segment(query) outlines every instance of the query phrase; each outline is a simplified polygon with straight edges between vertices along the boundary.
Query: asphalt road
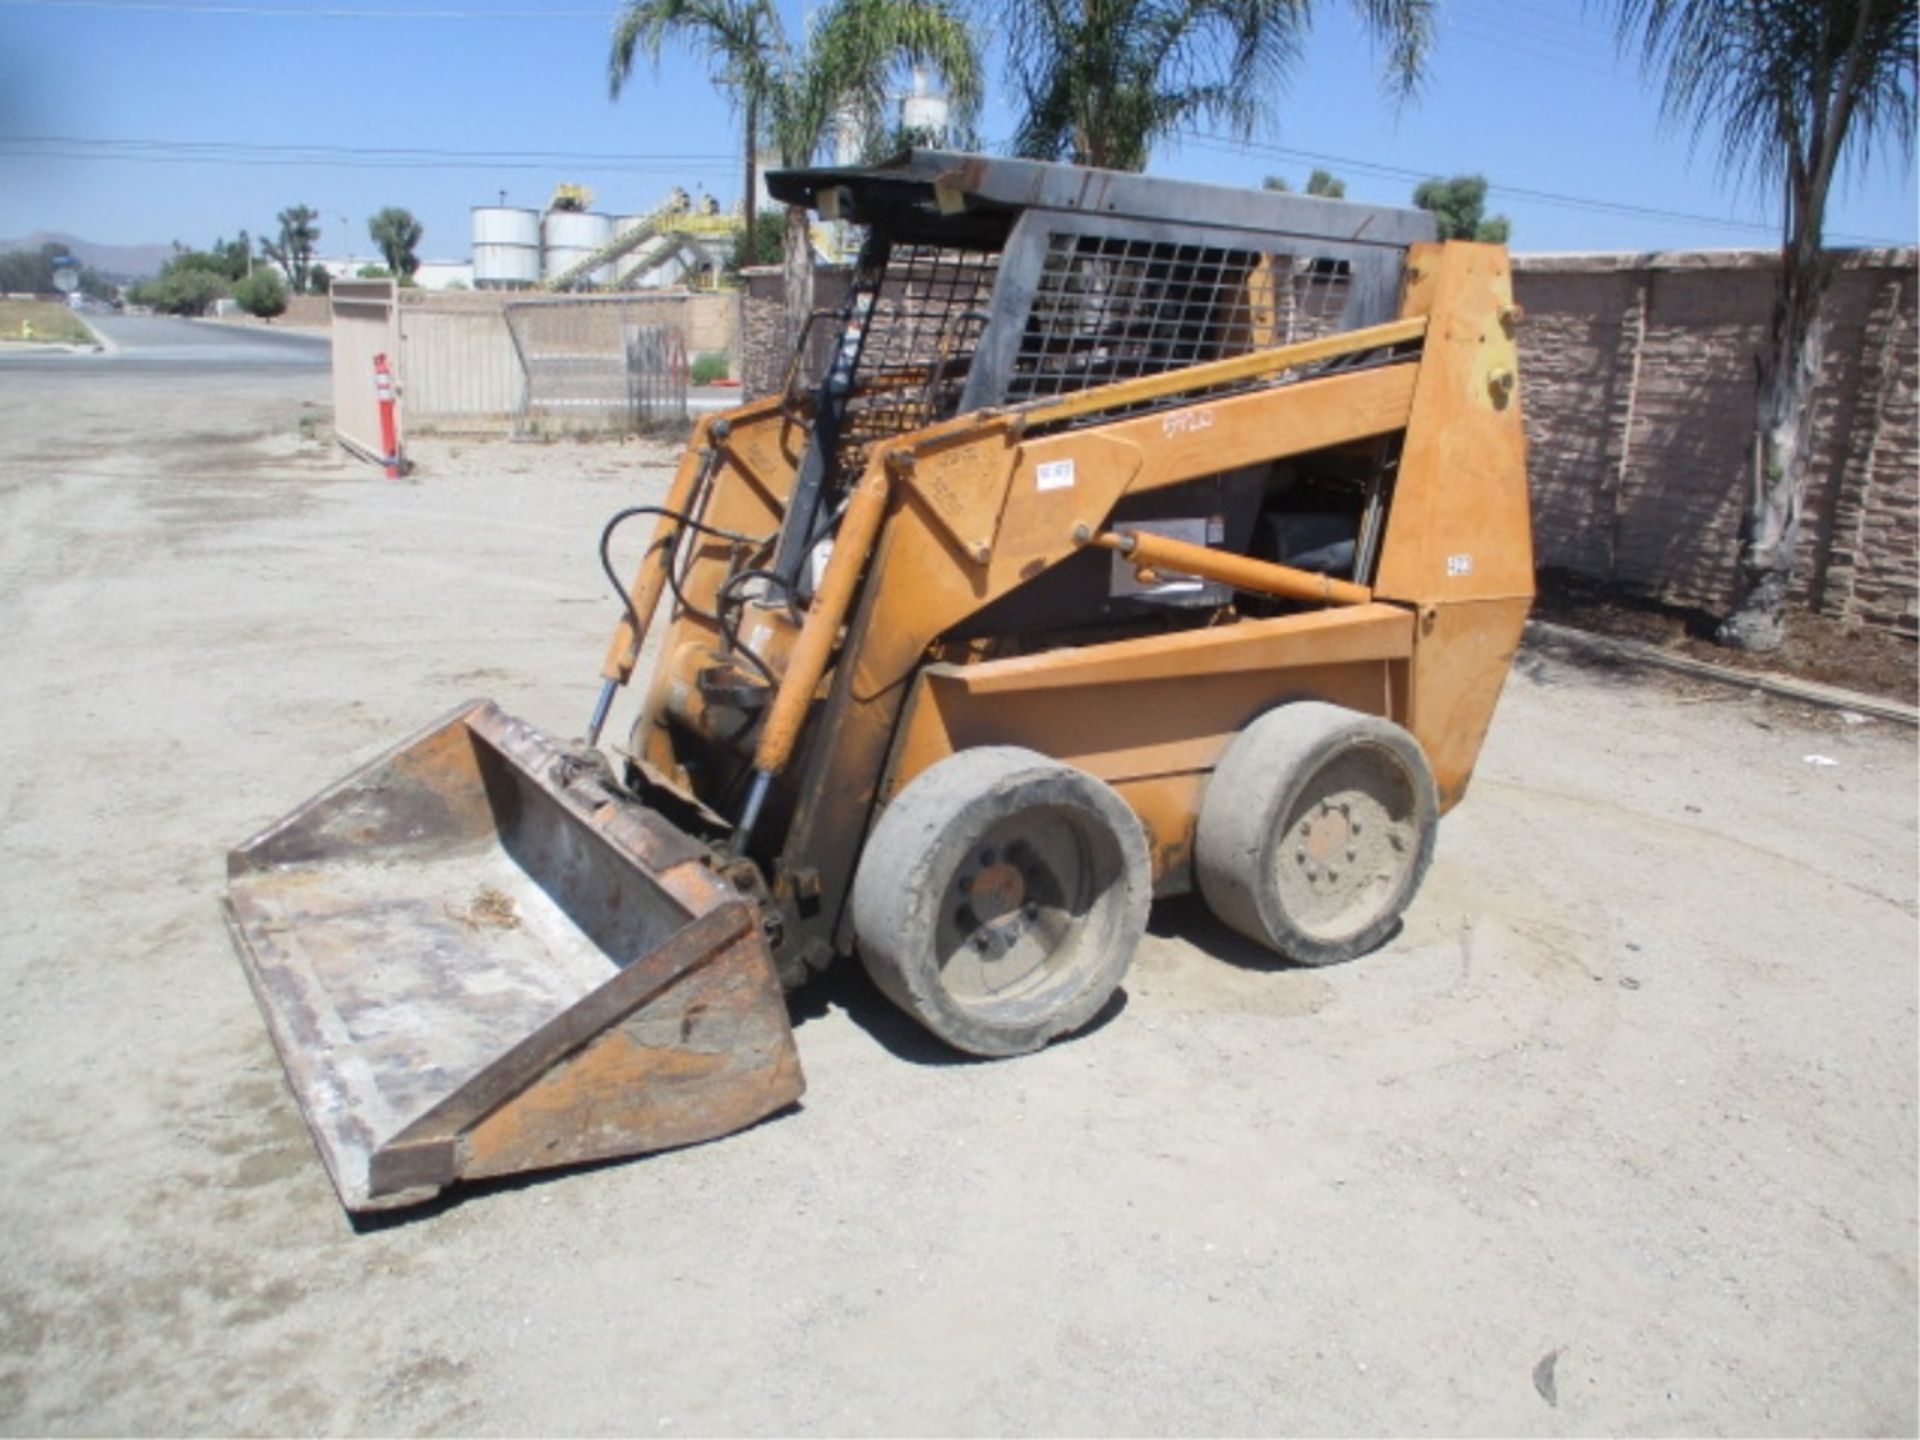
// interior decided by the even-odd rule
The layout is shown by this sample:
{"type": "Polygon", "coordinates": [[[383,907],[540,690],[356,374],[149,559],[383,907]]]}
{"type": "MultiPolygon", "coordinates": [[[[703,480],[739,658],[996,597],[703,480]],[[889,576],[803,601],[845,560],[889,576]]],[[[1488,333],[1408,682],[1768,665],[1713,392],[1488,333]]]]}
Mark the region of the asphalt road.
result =
{"type": "Polygon", "coordinates": [[[324,369],[330,362],[330,340],[325,336],[245,325],[162,316],[135,316],[89,311],[83,318],[109,343],[106,351],[71,351],[47,347],[0,346],[0,365],[6,373],[83,373],[90,367],[110,366],[116,374],[157,373],[267,373],[324,369]]]}

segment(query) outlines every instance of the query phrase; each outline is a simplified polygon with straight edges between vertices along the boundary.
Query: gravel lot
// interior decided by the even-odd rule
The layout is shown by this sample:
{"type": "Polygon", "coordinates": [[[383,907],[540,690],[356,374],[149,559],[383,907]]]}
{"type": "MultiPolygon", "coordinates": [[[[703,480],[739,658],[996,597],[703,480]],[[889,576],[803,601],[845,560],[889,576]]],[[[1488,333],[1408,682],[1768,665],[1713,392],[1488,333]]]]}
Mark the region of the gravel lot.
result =
{"type": "Polygon", "coordinates": [[[664,487],[664,452],[640,446],[426,446],[415,483],[386,482],[302,436],[326,377],[190,380],[101,372],[0,375],[0,849],[0,1134],[0,1427],[9,1432],[763,1433],[767,1432],[1914,1433],[1916,1426],[1916,762],[1911,730],[1527,655],[1510,684],[1469,799],[1443,826],[1438,860],[1401,936],[1377,955],[1327,972],[1276,969],[1189,904],[1161,908],[1116,1017],[1095,1032],[1017,1063],[955,1063],[886,1010],[854,966],[797,999],[805,1106],[720,1144],[474,1192],[410,1221],[355,1233],[313,1153],[217,914],[225,848],[425,720],[476,693],[568,735],[584,723],[612,610],[591,553],[604,514],[664,487]]]}

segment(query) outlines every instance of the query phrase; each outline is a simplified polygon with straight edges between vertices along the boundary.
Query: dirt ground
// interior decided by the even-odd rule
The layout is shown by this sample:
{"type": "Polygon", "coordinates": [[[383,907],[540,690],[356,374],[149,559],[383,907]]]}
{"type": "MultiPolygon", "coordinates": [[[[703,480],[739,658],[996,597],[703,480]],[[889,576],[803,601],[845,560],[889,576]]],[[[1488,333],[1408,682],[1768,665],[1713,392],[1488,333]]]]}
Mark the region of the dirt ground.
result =
{"type": "Polygon", "coordinates": [[[583,725],[612,609],[591,552],[603,516],[664,486],[661,453],[636,446],[432,446],[414,483],[386,482],[302,437],[326,378],[193,383],[0,375],[0,913],[0,1428],[9,1433],[1484,1433],[1913,1434],[1916,1427],[1916,762],[1910,729],[1525,655],[1404,932],[1371,958],[1317,973],[1276,967],[1186,903],[1161,908],[1114,1017],[1092,1033],[1015,1063],[956,1063],[891,1014],[853,966],[796,1000],[810,1090],[802,1107],[719,1144],[473,1192],[409,1221],[357,1233],[341,1212],[290,1098],[217,911],[226,848],[407,731],[477,693],[565,735],[583,725]]]}

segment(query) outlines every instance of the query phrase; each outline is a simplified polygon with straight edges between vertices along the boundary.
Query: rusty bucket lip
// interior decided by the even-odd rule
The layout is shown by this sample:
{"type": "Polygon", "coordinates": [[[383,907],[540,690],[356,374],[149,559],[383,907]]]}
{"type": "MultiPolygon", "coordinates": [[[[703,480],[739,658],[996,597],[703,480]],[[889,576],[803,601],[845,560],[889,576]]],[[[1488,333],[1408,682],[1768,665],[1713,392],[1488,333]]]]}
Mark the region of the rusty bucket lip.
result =
{"type": "MultiPolygon", "coordinates": [[[[677,1147],[731,1133],[793,1103],[804,1089],[781,988],[752,902],[709,867],[705,847],[587,771],[565,765],[566,747],[486,699],[467,701],[377,755],[230,851],[222,913],[293,1094],[341,1202],[354,1214],[418,1205],[460,1179],[677,1147]],[[522,866],[515,893],[531,929],[448,951],[450,988],[435,980],[437,944],[413,951],[408,965],[425,965],[433,999],[422,1012],[405,989],[360,988],[356,946],[398,937],[401,944],[424,943],[439,931],[429,910],[429,930],[360,931],[356,901],[308,910],[305,886],[325,897],[328,874],[353,866],[359,826],[378,833],[403,873],[418,842],[432,854],[438,764],[458,757],[457,728],[518,778],[509,782],[545,795],[532,853],[562,864],[583,896],[610,897],[614,910],[576,911],[537,863],[497,855],[507,832],[478,844],[470,789],[442,809],[457,822],[447,863],[522,866]],[[572,1061],[635,1023],[653,1031],[692,995],[717,983],[744,997],[741,1022],[704,1051],[704,1079],[622,1107],[625,1129],[555,1138],[556,1159],[469,1157],[469,1138],[499,1113],[511,1125],[515,1106],[553,1102],[565,1114],[572,1061]],[[455,1027],[469,1043],[435,1055],[434,1003],[447,1020],[464,1017],[478,996],[489,1008],[455,1027]],[[382,809],[387,795],[426,786],[428,827],[416,834],[412,808],[382,809]],[[496,963],[531,982],[499,993],[489,977],[496,963]],[[399,1002],[401,1028],[382,1031],[382,1005],[399,1002]],[[498,993],[513,995],[525,1018],[491,1008],[498,993]],[[596,949],[609,960],[605,977],[582,962],[596,949]],[[349,1031],[348,1016],[369,1016],[375,1029],[349,1031]],[[724,1037],[750,1036],[736,1055],[724,1037]]],[[[637,1074],[673,1064],[674,1041],[648,1037],[637,1074]]],[[[396,897],[403,917],[434,896],[396,897]]],[[[460,786],[482,783],[462,769],[460,786]]]]}
{"type": "Polygon", "coordinates": [[[513,719],[494,701],[485,697],[475,697],[460,703],[353,768],[347,775],[315,792],[291,810],[262,826],[227,852],[227,870],[229,881],[244,874],[276,868],[268,864],[252,862],[251,857],[265,848],[267,843],[288,830],[319,803],[349,791],[361,776],[374,769],[388,764],[426,739],[463,720],[490,712],[504,720],[513,719]]]}

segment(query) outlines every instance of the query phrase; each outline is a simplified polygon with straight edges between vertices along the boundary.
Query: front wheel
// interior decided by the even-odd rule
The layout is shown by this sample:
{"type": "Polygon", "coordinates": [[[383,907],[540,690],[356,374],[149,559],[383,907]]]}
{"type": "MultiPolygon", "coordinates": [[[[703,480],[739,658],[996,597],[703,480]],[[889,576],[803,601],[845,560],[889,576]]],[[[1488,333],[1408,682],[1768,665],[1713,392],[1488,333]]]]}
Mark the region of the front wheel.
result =
{"type": "Polygon", "coordinates": [[[1142,827],[1126,803],[1097,778],[1029,750],[984,746],[949,756],[920,774],[889,804],[872,832],[855,877],[852,899],[855,932],[866,971],[893,1002],[956,1049],[985,1057],[1030,1052],[1092,1020],[1118,987],[1145,929],[1151,894],[1150,861],[1142,827]]]}
{"type": "Polygon", "coordinates": [[[1341,962],[1378,946],[1414,896],[1431,859],[1438,814],[1437,790],[1419,743],[1406,731],[1388,721],[1322,702],[1297,702],[1267,712],[1235,736],[1208,784],[1196,828],[1195,865],[1199,888],[1215,915],[1240,933],[1303,965],[1341,962]]]}

